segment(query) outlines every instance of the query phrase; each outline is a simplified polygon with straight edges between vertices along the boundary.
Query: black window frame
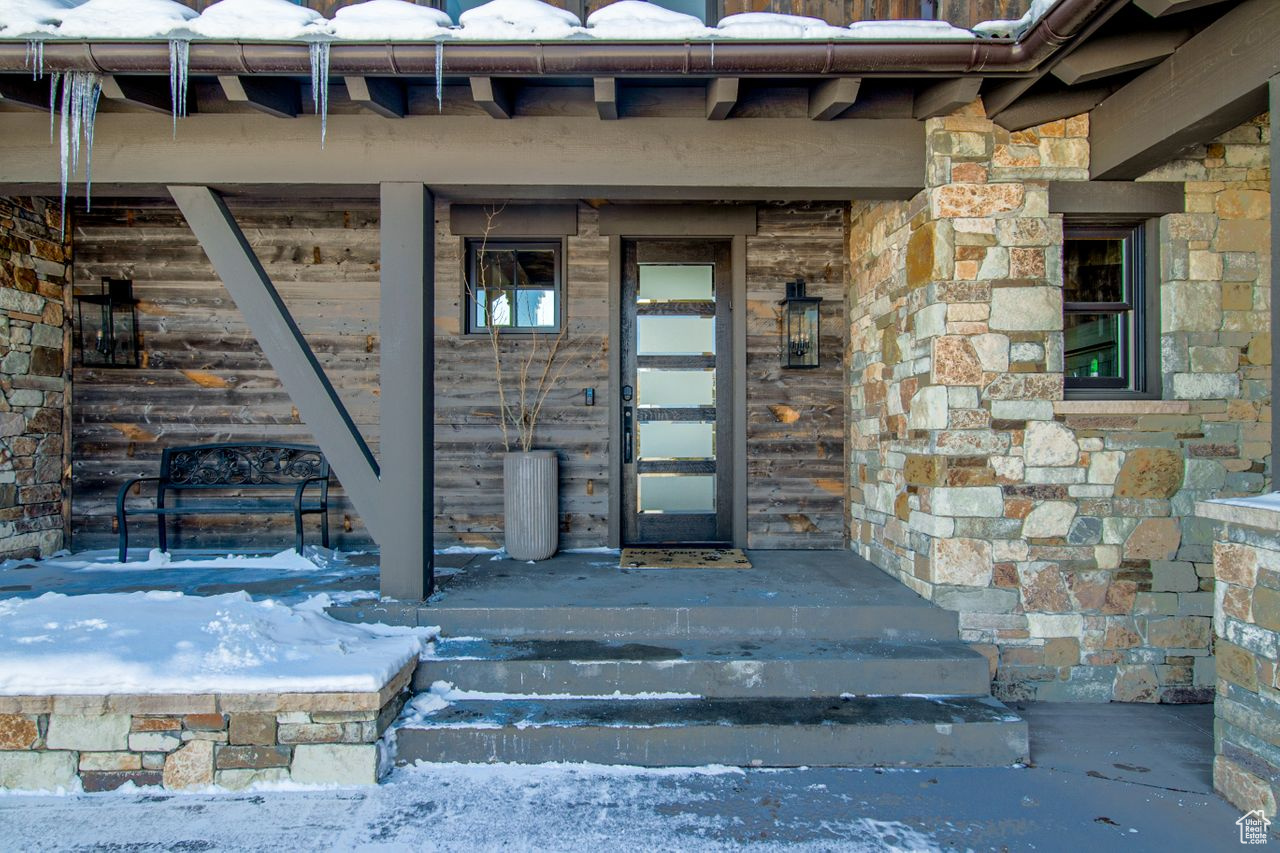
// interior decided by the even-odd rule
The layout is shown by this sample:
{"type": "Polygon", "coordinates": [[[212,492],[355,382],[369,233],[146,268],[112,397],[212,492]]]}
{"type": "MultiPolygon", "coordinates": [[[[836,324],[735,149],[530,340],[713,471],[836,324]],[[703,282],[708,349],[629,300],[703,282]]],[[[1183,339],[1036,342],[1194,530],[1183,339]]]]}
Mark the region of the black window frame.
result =
{"type": "Polygon", "coordinates": [[[1151,257],[1151,252],[1158,249],[1158,235],[1153,234],[1154,222],[1103,224],[1072,224],[1069,220],[1064,222],[1063,239],[1063,351],[1064,395],[1069,399],[1149,399],[1156,395],[1159,359],[1158,302],[1159,286],[1149,278],[1159,265],[1158,258],[1151,257]],[[1075,302],[1066,300],[1066,246],[1071,240],[1116,239],[1124,240],[1125,298],[1123,302],[1075,302]],[[1073,377],[1066,374],[1066,319],[1072,314],[1116,314],[1126,318],[1120,325],[1121,363],[1118,377],[1073,377]]]}
{"type": "Polygon", "coordinates": [[[489,240],[481,238],[464,239],[465,265],[466,276],[463,285],[464,328],[467,335],[487,335],[491,334],[489,325],[476,323],[475,282],[478,282],[478,264],[481,251],[526,250],[545,250],[554,252],[554,279],[553,290],[555,301],[554,311],[555,321],[552,326],[498,326],[499,334],[509,335],[559,334],[563,327],[565,304],[565,241],[561,239],[527,239],[489,240]]]}

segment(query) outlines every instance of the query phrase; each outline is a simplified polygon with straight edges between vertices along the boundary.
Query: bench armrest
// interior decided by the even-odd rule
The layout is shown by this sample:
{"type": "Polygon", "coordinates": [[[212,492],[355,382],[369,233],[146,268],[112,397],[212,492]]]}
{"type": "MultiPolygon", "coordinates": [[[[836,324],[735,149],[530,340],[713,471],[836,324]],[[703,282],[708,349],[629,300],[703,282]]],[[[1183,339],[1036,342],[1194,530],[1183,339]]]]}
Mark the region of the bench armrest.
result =
{"type": "Polygon", "coordinates": [[[302,509],[302,502],[305,489],[312,484],[322,484],[322,504],[327,506],[327,489],[328,477],[313,477],[300,482],[296,488],[295,492],[294,501],[295,513],[300,514],[302,509]]]}

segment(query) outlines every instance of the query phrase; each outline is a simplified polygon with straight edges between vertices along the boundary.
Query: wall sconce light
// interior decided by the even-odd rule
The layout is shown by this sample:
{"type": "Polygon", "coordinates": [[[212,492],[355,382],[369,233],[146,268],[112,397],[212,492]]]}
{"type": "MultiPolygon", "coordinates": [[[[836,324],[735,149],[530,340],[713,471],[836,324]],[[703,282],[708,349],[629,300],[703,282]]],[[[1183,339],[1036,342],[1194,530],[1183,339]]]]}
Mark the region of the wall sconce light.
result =
{"type": "Polygon", "coordinates": [[[103,277],[99,294],[76,295],[78,337],[77,342],[78,363],[83,366],[106,367],[138,367],[139,349],[136,318],[136,301],[132,296],[132,280],[103,277]]]}
{"type": "Polygon", "coordinates": [[[820,313],[819,308],[822,298],[805,296],[805,280],[798,276],[794,281],[786,283],[786,297],[779,302],[783,310],[784,347],[782,354],[782,367],[788,369],[809,369],[820,367],[820,313]]]}

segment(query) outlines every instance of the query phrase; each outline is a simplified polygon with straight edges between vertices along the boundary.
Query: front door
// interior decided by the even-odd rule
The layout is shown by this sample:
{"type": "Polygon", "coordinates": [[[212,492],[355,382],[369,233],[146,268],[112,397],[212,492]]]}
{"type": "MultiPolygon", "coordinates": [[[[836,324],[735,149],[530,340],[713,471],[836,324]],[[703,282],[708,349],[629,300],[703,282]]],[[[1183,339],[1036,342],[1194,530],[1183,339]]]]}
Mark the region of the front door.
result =
{"type": "Polygon", "coordinates": [[[730,306],[730,242],[699,240],[635,240],[623,242],[621,370],[623,540],[625,545],[728,544],[732,539],[732,405],[730,306]]]}

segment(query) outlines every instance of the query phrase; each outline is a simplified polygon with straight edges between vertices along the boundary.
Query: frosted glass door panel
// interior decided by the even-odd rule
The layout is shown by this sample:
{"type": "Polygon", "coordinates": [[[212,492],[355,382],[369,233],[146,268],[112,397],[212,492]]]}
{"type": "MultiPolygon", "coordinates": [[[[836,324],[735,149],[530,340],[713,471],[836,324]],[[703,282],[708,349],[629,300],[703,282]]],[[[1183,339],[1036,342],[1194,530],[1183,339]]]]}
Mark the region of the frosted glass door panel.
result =
{"type": "Polygon", "coordinates": [[[713,265],[669,265],[647,264],[639,266],[638,273],[639,279],[637,301],[643,303],[694,301],[711,301],[713,297],[713,265]]]}
{"type": "Polygon", "coordinates": [[[715,475],[640,474],[638,478],[639,510],[646,513],[694,513],[715,512],[715,475]]]}
{"type": "Polygon", "coordinates": [[[670,370],[641,368],[637,370],[638,384],[638,407],[643,408],[662,407],[681,408],[715,405],[714,389],[715,369],[697,370],[670,370]]]}
{"type": "Polygon", "coordinates": [[[639,457],[643,460],[672,459],[705,459],[714,457],[714,424],[703,422],[673,422],[660,421],[641,423],[639,427],[639,457]]]}
{"type": "Polygon", "coordinates": [[[714,318],[690,316],[638,316],[637,321],[637,355],[708,355],[714,353],[714,318]]]}

